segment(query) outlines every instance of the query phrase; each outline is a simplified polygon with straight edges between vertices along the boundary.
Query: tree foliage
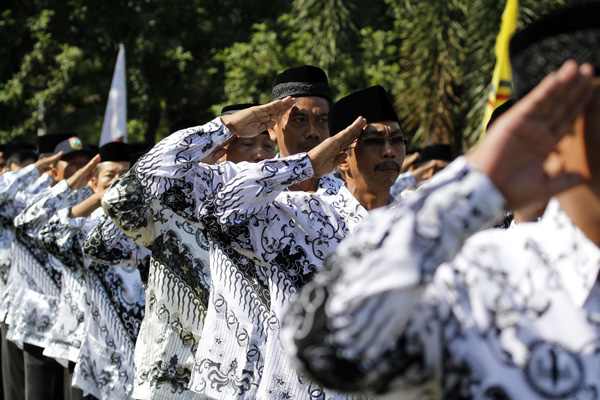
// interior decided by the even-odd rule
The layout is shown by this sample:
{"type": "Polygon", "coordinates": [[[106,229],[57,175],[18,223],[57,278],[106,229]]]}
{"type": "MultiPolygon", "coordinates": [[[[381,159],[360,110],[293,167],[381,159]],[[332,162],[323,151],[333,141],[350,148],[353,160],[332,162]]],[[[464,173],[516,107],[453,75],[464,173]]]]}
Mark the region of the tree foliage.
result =
{"type": "MultiPolygon", "coordinates": [[[[191,117],[201,122],[216,116],[224,104],[268,101],[273,78],[285,68],[302,64],[318,65],[326,70],[336,99],[360,89],[376,84],[386,87],[392,96],[406,132],[412,134],[414,144],[449,142],[461,151],[474,144],[479,131],[494,64],[493,48],[505,2],[492,0],[274,0],[267,2],[256,0],[129,0],[105,0],[101,2],[24,0],[0,7],[0,142],[16,138],[33,142],[38,128],[43,126],[49,131],[76,131],[93,144],[98,140],[119,42],[125,44],[128,85],[128,133],[131,141],[153,142],[165,135],[170,122],[181,117],[191,117]],[[45,109],[42,122],[39,110],[42,102],[45,109]]],[[[563,3],[567,0],[520,0],[520,26],[563,3]]]]}

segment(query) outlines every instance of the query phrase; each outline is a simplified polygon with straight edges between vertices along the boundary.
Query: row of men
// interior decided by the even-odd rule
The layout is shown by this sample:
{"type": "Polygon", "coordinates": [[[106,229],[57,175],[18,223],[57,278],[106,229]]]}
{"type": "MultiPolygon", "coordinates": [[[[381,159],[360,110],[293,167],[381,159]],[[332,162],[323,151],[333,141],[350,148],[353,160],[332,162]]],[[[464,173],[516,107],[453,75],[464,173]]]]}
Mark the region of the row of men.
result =
{"type": "MultiPolygon", "coordinates": [[[[4,295],[8,343],[22,344],[26,365],[36,351],[47,352],[45,331],[72,332],[76,325],[68,326],[56,313],[70,314],[83,301],[90,308],[82,322],[89,327],[74,361],[74,384],[96,397],[154,399],[357,398],[391,394],[396,398],[595,398],[600,391],[597,354],[599,312],[596,279],[599,267],[597,163],[586,155],[597,139],[599,97],[591,80],[599,60],[600,27],[595,20],[600,4],[594,2],[544,18],[512,38],[511,61],[519,101],[492,125],[488,135],[472,153],[455,161],[430,183],[401,201],[390,194],[400,172],[407,141],[386,91],[378,85],[352,94],[333,104],[326,76],[318,67],[305,66],[286,70],[275,79],[270,104],[250,107],[172,134],[144,155],[120,179],[90,179],[101,158],[74,166],[75,173],[29,199],[14,221],[13,261],[4,295]],[[542,223],[502,232],[487,231],[465,244],[467,238],[500,218],[504,210],[542,202],[559,192],[558,201],[551,201],[542,223]],[[214,162],[227,153],[226,145],[266,132],[279,146],[279,156],[256,163],[214,162]],[[81,275],[85,287],[81,301],[74,283],[81,275]],[[332,176],[337,167],[344,180],[332,176]]],[[[20,186],[6,181],[11,200],[18,202],[39,187],[37,182],[20,186]]],[[[23,170],[35,177],[49,165],[63,162],[64,150],[23,170]]]]}
{"type": "Polygon", "coordinates": [[[3,212],[2,264],[5,284],[2,295],[4,397],[9,398],[80,398],[86,395],[101,399],[232,398],[327,396],[325,391],[299,376],[283,352],[278,337],[280,314],[289,297],[317,271],[337,243],[370,209],[389,204],[397,194],[446,164],[436,160],[399,177],[408,143],[385,89],[376,86],[346,97],[331,108],[332,98],[325,73],[317,67],[303,66],[284,71],[273,83],[273,102],[266,106],[238,105],[223,108],[221,116],[207,124],[178,131],[151,150],[106,194],[108,188],[135,163],[125,143],[111,143],[101,147],[98,156],[76,136],[58,143],[50,155],[36,162],[28,149],[7,157],[7,172],[0,179],[3,212]],[[236,208],[243,199],[255,207],[242,218],[250,225],[275,212],[284,235],[269,224],[241,233],[242,219],[221,220],[213,210],[200,218],[194,215],[200,202],[207,211],[212,200],[221,202],[228,191],[236,192],[236,208]],[[243,196],[227,182],[238,175],[253,184],[243,196]],[[331,174],[341,151],[348,157],[338,168],[346,183],[331,174]],[[156,172],[169,178],[153,191],[148,187],[156,172]],[[361,111],[372,123],[361,120],[345,130],[361,111]],[[279,197],[285,197],[286,210],[276,211],[279,197]],[[194,168],[191,185],[180,177],[194,168]],[[305,180],[320,160],[318,176],[305,180]],[[344,135],[329,139],[329,131],[344,131],[344,135]],[[100,206],[101,198],[118,228],[100,206]],[[309,207],[300,213],[291,203],[309,207]],[[273,160],[256,166],[247,163],[269,159],[273,160]],[[279,145],[279,159],[274,161],[276,141],[279,145]],[[267,245],[269,254],[264,253],[264,241],[277,241],[267,245]],[[293,222],[306,212],[307,216],[301,223],[293,222]],[[288,166],[285,174],[278,165],[288,166]]]}

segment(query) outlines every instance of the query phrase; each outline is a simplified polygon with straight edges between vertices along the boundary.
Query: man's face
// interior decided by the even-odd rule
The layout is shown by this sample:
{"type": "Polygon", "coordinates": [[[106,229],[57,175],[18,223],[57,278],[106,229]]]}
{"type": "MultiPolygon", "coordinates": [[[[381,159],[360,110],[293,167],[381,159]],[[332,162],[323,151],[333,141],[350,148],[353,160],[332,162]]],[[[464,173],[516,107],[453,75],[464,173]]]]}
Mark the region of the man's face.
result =
{"type": "Polygon", "coordinates": [[[10,163],[9,171],[18,171],[34,163],[36,161],[33,159],[26,159],[20,164],[17,163],[13,161],[13,162],[10,163]]]}
{"type": "Polygon", "coordinates": [[[252,138],[244,138],[238,137],[231,142],[227,147],[227,152],[221,160],[236,163],[245,161],[250,162],[258,162],[267,159],[273,158],[275,155],[275,142],[271,140],[268,134],[260,134],[252,138]]]}
{"type": "Polygon", "coordinates": [[[72,153],[64,157],[56,163],[56,166],[52,170],[52,176],[55,182],[58,182],[64,179],[68,179],[70,177],[78,170],[86,165],[92,158],[86,153],[72,153]]]}
{"type": "Polygon", "coordinates": [[[293,107],[285,112],[274,127],[269,132],[271,139],[278,142],[279,147],[279,151],[282,157],[310,151],[329,136],[329,132],[327,122],[327,115],[330,107],[328,101],[320,97],[299,97],[293,107]]]}
{"type": "Polygon", "coordinates": [[[373,188],[380,190],[389,190],[399,176],[401,167],[405,156],[407,139],[403,134],[398,123],[394,121],[383,121],[375,123],[367,124],[357,141],[352,145],[346,162],[339,167],[345,172],[346,181],[355,186],[373,188]]]}
{"type": "Polygon", "coordinates": [[[98,165],[97,170],[96,176],[92,180],[92,188],[95,193],[103,191],[109,188],[111,184],[128,171],[130,167],[130,162],[118,162],[108,161],[106,162],[102,162],[98,165]]]}

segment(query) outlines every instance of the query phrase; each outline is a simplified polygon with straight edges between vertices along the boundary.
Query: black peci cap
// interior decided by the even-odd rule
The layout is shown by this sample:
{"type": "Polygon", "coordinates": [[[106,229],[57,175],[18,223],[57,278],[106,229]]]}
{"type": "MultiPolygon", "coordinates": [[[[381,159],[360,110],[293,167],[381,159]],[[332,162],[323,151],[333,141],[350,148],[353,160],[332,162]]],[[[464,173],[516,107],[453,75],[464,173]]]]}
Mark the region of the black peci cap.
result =
{"type": "Polygon", "coordinates": [[[596,77],[600,71],[600,1],[586,4],[564,7],[535,21],[514,35],[510,40],[509,49],[515,95],[518,100],[534,88],[545,76],[554,71],[558,70],[565,61],[573,59],[579,63],[591,63],[594,67],[596,77]]]}
{"type": "Polygon", "coordinates": [[[391,101],[385,89],[381,86],[377,85],[351,94],[341,99],[333,105],[328,115],[328,122],[330,135],[332,136],[346,128],[354,122],[358,116],[363,116],[370,123],[385,121],[395,121],[400,123],[391,101]]]}
{"type": "Polygon", "coordinates": [[[331,103],[332,99],[331,91],[329,86],[327,76],[322,69],[314,66],[305,65],[303,66],[295,67],[285,70],[276,77],[273,83],[272,90],[271,101],[279,100],[288,96],[297,97],[320,97],[324,98],[331,103]]]}
{"type": "Polygon", "coordinates": [[[129,162],[131,158],[131,152],[130,147],[127,143],[121,142],[110,142],[100,147],[99,152],[101,158],[100,162],[106,162],[110,161],[115,162],[129,162]]]}

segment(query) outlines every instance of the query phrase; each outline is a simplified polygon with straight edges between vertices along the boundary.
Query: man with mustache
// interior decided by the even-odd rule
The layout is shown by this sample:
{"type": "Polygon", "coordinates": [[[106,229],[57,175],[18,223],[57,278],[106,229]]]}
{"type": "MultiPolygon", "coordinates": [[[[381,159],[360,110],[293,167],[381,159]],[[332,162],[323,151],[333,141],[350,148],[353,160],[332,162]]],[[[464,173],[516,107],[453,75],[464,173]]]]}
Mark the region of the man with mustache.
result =
{"type": "Polygon", "coordinates": [[[600,96],[599,92],[600,50],[600,3],[596,2],[565,8],[536,21],[510,38],[510,56],[517,103],[491,126],[485,138],[465,157],[460,157],[397,208],[377,211],[340,245],[329,261],[331,269],[302,291],[284,329],[285,348],[295,353],[308,373],[323,384],[347,391],[387,394],[394,398],[495,399],[569,399],[598,398],[600,383],[598,374],[600,330],[600,165],[597,151],[600,141],[600,96]],[[542,221],[505,230],[487,228],[507,209],[516,209],[551,198],[542,221]]]}
{"type": "MultiPolygon", "coordinates": [[[[323,390],[300,375],[283,350],[279,336],[279,326],[288,303],[296,291],[312,280],[313,275],[323,267],[325,259],[334,251],[340,241],[366,216],[368,211],[391,203],[390,189],[398,177],[405,152],[407,137],[403,135],[398,118],[384,89],[379,85],[348,95],[334,105],[328,115],[328,130],[337,133],[306,153],[246,166],[231,180],[206,200],[199,214],[212,236],[231,243],[234,250],[256,261],[265,276],[269,291],[271,318],[266,330],[264,375],[258,387],[257,398],[310,398],[323,390]],[[305,191],[289,190],[329,174],[337,164],[345,178],[336,191],[310,193],[305,191]],[[366,116],[368,123],[361,116],[366,116]]],[[[324,391],[325,398],[348,398],[344,394],[324,391]]]]}

